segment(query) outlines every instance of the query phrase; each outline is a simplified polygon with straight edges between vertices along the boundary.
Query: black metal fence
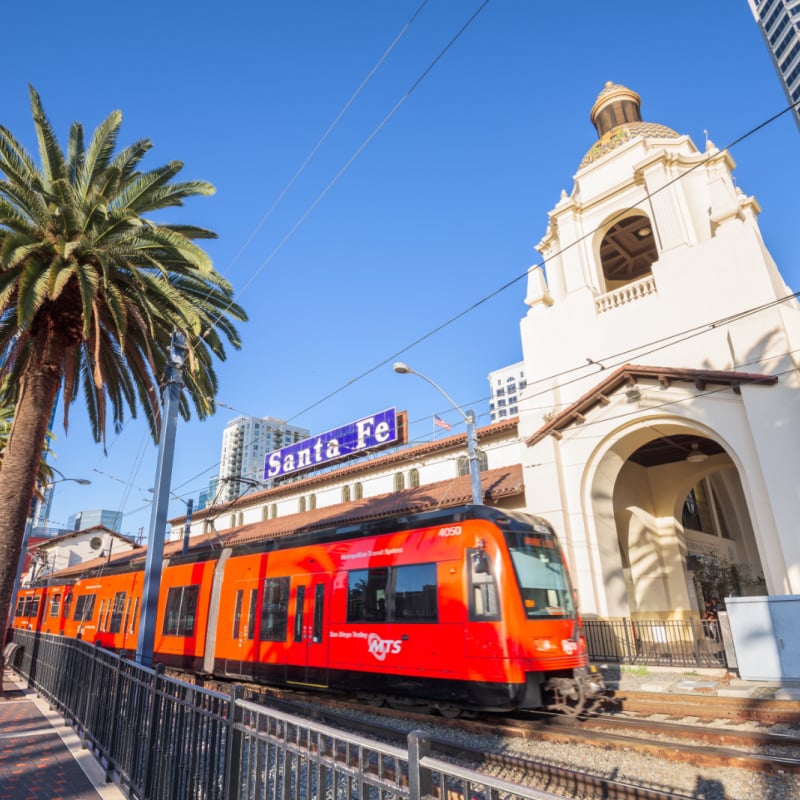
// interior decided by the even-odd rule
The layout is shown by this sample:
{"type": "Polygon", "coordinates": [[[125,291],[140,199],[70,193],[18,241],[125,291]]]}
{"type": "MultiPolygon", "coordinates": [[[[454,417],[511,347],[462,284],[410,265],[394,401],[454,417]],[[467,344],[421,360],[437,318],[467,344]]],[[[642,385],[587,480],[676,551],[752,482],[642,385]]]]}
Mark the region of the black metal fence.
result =
{"type": "Polygon", "coordinates": [[[657,621],[622,619],[584,620],[585,634],[590,657],[593,662],[704,668],[727,667],[727,660],[719,621],[702,621],[693,619],[657,621]]]}
{"type": "Polygon", "coordinates": [[[131,800],[305,800],[312,797],[328,800],[418,800],[435,796],[457,800],[564,800],[559,796],[489,776],[433,757],[429,738],[417,731],[409,734],[406,749],[384,744],[241,699],[242,687],[234,686],[230,694],[217,693],[167,676],[82,641],[15,630],[8,662],[60,711],[103,765],[108,781],[114,780],[131,800]]]}

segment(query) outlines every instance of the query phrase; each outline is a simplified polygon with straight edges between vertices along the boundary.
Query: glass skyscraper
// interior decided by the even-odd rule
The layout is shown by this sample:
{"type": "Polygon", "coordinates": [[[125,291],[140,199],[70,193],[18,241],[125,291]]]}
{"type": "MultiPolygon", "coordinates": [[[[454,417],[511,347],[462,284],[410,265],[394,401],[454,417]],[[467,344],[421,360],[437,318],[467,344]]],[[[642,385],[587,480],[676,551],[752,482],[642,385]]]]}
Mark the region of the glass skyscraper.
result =
{"type": "Polygon", "coordinates": [[[800,0],[748,0],[750,7],[762,33],[782,82],[789,103],[794,106],[793,116],[800,131],[800,0]]]}

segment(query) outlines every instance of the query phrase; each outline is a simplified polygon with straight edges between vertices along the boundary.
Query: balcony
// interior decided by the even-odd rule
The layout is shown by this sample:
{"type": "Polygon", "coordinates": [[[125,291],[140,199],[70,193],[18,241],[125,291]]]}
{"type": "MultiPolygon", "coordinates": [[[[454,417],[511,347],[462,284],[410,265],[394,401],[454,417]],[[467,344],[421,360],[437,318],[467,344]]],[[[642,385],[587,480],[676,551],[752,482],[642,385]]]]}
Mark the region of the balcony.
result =
{"type": "Polygon", "coordinates": [[[625,285],[608,293],[598,296],[595,300],[596,310],[598,314],[615,309],[653,294],[658,294],[653,274],[642,279],[625,285]]]}

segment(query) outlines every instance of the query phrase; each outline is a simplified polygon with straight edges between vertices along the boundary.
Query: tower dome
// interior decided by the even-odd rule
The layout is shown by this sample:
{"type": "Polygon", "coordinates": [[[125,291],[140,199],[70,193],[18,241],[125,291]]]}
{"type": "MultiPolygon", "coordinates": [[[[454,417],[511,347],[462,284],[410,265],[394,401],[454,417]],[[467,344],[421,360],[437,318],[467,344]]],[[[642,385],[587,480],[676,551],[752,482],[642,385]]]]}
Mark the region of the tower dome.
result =
{"type": "Polygon", "coordinates": [[[608,81],[599,94],[590,112],[590,118],[598,133],[598,139],[586,154],[580,164],[580,169],[592,163],[631,139],[638,137],[669,138],[679,138],[680,134],[668,127],[657,123],[643,122],[640,109],[641,100],[638,94],[624,86],[608,81]]]}

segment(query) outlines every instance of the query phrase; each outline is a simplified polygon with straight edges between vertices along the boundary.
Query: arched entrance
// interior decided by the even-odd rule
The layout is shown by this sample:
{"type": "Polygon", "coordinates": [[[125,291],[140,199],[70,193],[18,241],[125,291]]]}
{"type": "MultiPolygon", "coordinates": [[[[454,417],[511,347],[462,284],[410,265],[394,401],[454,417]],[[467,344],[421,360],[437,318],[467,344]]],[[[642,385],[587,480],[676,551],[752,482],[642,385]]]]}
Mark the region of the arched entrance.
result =
{"type": "Polygon", "coordinates": [[[736,465],[721,443],[707,433],[681,422],[650,423],[624,432],[610,445],[593,472],[591,499],[593,516],[597,525],[598,546],[607,602],[607,613],[611,616],[685,618],[702,610],[704,598],[764,593],[763,575],[753,528],[736,465]]]}

